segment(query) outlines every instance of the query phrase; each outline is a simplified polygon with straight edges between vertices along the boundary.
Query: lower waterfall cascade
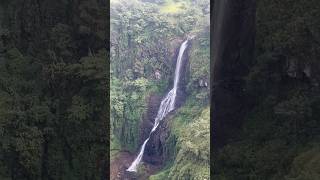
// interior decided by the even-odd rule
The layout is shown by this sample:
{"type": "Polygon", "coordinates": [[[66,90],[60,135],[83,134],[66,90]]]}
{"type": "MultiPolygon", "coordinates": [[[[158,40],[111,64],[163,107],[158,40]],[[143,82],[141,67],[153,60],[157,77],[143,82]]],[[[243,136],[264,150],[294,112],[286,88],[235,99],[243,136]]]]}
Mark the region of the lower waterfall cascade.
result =
{"type": "Polygon", "coordinates": [[[184,53],[188,45],[189,38],[182,43],[180,47],[179,52],[177,59],[174,77],[174,83],[173,87],[166,95],[162,100],[154,122],[153,127],[148,137],[144,142],[141,147],[140,151],[138,155],[127,170],[127,171],[132,172],[136,172],[138,166],[142,159],[144,153],[145,147],[150,138],[152,133],[156,130],[161,120],[163,120],[169,112],[171,112],[175,107],[178,85],[180,78],[180,73],[182,64],[183,56],[184,53]]]}

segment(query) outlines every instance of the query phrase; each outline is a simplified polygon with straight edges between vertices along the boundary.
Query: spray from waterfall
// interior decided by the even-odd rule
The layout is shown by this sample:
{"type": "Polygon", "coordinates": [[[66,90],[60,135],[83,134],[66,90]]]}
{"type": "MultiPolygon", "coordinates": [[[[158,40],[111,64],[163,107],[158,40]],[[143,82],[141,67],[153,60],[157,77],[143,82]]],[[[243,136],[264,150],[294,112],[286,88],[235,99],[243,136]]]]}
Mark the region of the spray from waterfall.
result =
{"type": "Polygon", "coordinates": [[[140,151],[138,155],[127,170],[128,171],[132,172],[136,172],[139,164],[142,159],[144,153],[145,147],[150,138],[151,134],[155,131],[159,124],[161,120],[163,120],[165,116],[175,108],[175,104],[178,86],[179,81],[180,77],[180,72],[182,64],[183,55],[186,48],[187,47],[188,39],[187,40],[183,42],[181,46],[180,45],[179,53],[176,64],[175,74],[174,79],[174,85],[173,87],[162,100],[152,129],[148,137],[144,142],[141,147],[140,151]]]}

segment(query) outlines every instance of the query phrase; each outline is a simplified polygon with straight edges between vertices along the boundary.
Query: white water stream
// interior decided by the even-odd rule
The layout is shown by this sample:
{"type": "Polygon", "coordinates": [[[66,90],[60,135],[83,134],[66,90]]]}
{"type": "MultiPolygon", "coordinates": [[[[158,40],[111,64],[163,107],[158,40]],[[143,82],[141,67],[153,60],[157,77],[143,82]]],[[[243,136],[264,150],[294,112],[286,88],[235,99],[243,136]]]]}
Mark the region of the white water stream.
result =
{"type": "Polygon", "coordinates": [[[161,120],[163,120],[165,116],[175,108],[175,104],[178,86],[179,81],[180,77],[180,72],[182,64],[183,55],[185,50],[187,46],[188,40],[185,40],[180,47],[176,65],[174,80],[174,85],[172,89],[168,92],[164,99],[162,99],[153,127],[150,133],[149,132],[149,137],[145,140],[141,147],[140,151],[138,155],[127,170],[128,171],[132,172],[136,172],[138,166],[142,159],[144,153],[145,147],[150,138],[151,134],[155,131],[159,124],[161,120]]]}

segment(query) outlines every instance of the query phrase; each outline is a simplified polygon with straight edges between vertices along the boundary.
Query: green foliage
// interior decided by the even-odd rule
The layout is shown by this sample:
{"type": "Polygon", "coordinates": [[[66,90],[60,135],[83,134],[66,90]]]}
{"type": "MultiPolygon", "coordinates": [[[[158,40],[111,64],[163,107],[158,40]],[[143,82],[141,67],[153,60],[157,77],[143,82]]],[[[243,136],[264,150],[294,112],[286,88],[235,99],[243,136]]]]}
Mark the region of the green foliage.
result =
{"type": "MultiPolygon", "coordinates": [[[[172,120],[171,129],[171,136],[178,141],[173,146],[165,145],[172,151],[177,151],[169,156],[175,157],[171,159],[172,163],[169,163],[168,166],[158,173],[150,177],[150,179],[210,179],[210,175],[209,171],[210,167],[210,127],[210,108],[208,107],[204,108],[198,104],[192,104],[190,100],[186,105],[182,107],[172,120]],[[195,109],[192,112],[192,106],[195,109]]],[[[169,144],[171,140],[169,137],[167,141],[169,144]]]]}
{"type": "Polygon", "coordinates": [[[110,162],[115,158],[117,154],[121,149],[120,143],[116,137],[115,138],[113,133],[110,133],[110,162]]]}
{"type": "Polygon", "coordinates": [[[210,147],[210,113],[209,108],[204,109],[199,117],[193,120],[193,122],[185,126],[181,132],[178,141],[179,150],[172,167],[168,176],[169,179],[210,179],[210,147]]]}
{"type": "Polygon", "coordinates": [[[169,174],[170,170],[171,169],[168,169],[164,170],[156,174],[149,177],[149,180],[159,180],[168,179],[169,174]]]}
{"type": "Polygon", "coordinates": [[[166,77],[172,71],[171,66],[168,62],[168,51],[169,43],[168,39],[174,34],[175,30],[173,25],[167,21],[166,16],[159,14],[156,6],[151,4],[132,1],[130,2],[119,1],[111,6],[111,62],[111,68],[116,77],[124,77],[128,69],[132,69],[133,74],[135,78],[143,76],[146,77],[154,76],[155,69],[159,69],[166,77]]]}
{"type": "Polygon", "coordinates": [[[319,20],[319,2],[315,0],[305,2],[286,0],[279,2],[275,0],[270,1],[264,0],[259,0],[257,4],[257,18],[258,26],[257,37],[258,47],[261,48],[270,49],[274,47],[281,51],[291,60],[296,59],[302,62],[315,61],[318,57],[319,43],[319,34],[318,29],[320,23],[319,20]]]}
{"type": "MultiPolygon", "coordinates": [[[[168,157],[165,170],[149,178],[154,179],[174,179],[178,178],[201,179],[209,179],[209,108],[203,109],[208,106],[209,87],[199,87],[198,82],[202,80],[209,81],[209,14],[201,10],[209,6],[209,1],[156,1],[129,1],[111,1],[111,90],[110,94],[111,104],[111,144],[114,149],[110,156],[114,156],[118,151],[125,150],[136,151],[138,144],[140,125],[143,114],[146,110],[146,104],[150,95],[155,93],[162,96],[166,93],[168,86],[174,72],[172,59],[175,53],[172,45],[192,34],[197,35],[192,43],[187,74],[187,101],[175,114],[170,128],[171,132],[164,145],[165,149],[164,156],[168,157]],[[204,138],[203,142],[198,144],[200,138],[204,138]],[[192,133],[198,134],[195,140],[192,133]],[[190,132],[190,128],[195,130],[190,132]]],[[[144,177],[144,169],[139,169],[140,174],[144,177]]]]}
{"type": "Polygon", "coordinates": [[[215,173],[212,178],[221,179],[258,180],[295,179],[318,179],[319,175],[316,161],[319,157],[318,143],[319,139],[319,122],[318,114],[319,104],[318,74],[316,70],[320,63],[316,61],[319,57],[319,40],[317,28],[320,24],[318,18],[320,2],[316,1],[303,2],[290,0],[278,1],[258,0],[257,5],[256,63],[251,66],[249,74],[246,78],[246,86],[244,90],[248,98],[247,102],[252,107],[243,122],[242,128],[237,137],[215,154],[214,167],[215,173]],[[307,67],[311,65],[313,70],[310,74],[307,67]]]}
{"type": "Polygon", "coordinates": [[[1,2],[2,15],[6,18],[1,18],[0,83],[0,179],[7,179],[77,179],[100,179],[105,172],[104,165],[108,160],[105,152],[107,143],[108,125],[106,121],[107,114],[106,109],[107,75],[106,59],[107,55],[102,43],[105,37],[99,35],[99,29],[90,25],[91,22],[96,23],[103,18],[102,14],[103,10],[95,0],[91,0],[89,5],[84,2],[58,1],[54,3],[47,1],[31,1],[24,3],[15,0],[1,2]],[[78,31],[78,25],[89,30],[85,37],[79,38],[83,32],[78,31]],[[87,15],[80,17],[78,12],[87,15]],[[87,22],[90,16],[93,21],[87,22]],[[95,12],[89,11],[93,9],[97,10],[95,12]]]}
{"type": "Polygon", "coordinates": [[[43,137],[44,133],[41,128],[37,127],[37,125],[41,125],[49,115],[48,108],[46,105],[42,106],[39,103],[39,98],[35,96],[38,94],[37,88],[36,79],[31,80],[30,77],[33,73],[29,71],[28,62],[22,54],[16,49],[14,48],[9,50],[3,59],[1,59],[1,90],[0,92],[1,96],[0,109],[1,117],[0,121],[1,137],[1,143],[0,150],[2,155],[1,168],[5,168],[8,173],[9,169],[9,165],[4,162],[8,162],[29,170],[28,176],[36,178],[40,171],[38,166],[41,161],[41,146],[44,140],[43,137]]]}
{"type": "Polygon", "coordinates": [[[291,99],[278,102],[280,100],[273,96],[266,97],[262,104],[252,111],[243,126],[242,134],[240,135],[242,140],[229,144],[216,154],[215,167],[217,177],[223,176],[229,179],[283,179],[289,173],[289,169],[293,166],[294,157],[301,153],[308,142],[317,142],[317,128],[319,125],[316,119],[316,114],[311,113],[315,107],[317,100],[312,100],[300,95],[291,97],[291,99]]]}
{"type": "Polygon", "coordinates": [[[148,80],[144,78],[139,78],[133,81],[129,81],[123,82],[116,78],[112,76],[111,83],[110,101],[111,117],[111,129],[115,136],[115,138],[119,140],[121,145],[123,149],[135,150],[138,143],[138,135],[139,124],[143,113],[146,108],[146,103],[145,98],[149,95],[148,91],[150,86],[148,80]]]}
{"type": "Polygon", "coordinates": [[[190,59],[189,57],[190,66],[189,71],[190,69],[190,74],[189,81],[187,85],[187,89],[188,91],[193,93],[195,98],[200,102],[207,103],[208,103],[209,96],[209,92],[208,90],[210,86],[210,60],[209,35],[209,31],[205,29],[205,30],[200,31],[199,36],[192,42],[192,46],[190,50],[190,59]],[[207,86],[203,85],[207,82],[207,86]]]}

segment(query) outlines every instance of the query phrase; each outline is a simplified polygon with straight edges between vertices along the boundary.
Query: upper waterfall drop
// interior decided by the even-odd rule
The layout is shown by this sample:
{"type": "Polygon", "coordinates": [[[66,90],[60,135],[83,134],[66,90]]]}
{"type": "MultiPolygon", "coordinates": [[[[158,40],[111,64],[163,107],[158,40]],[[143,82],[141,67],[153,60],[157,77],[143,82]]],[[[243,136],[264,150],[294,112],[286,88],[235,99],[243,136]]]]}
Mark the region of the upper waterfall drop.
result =
{"type": "Polygon", "coordinates": [[[188,44],[189,38],[183,42],[180,47],[179,52],[177,59],[176,66],[175,70],[174,83],[173,87],[162,100],[156,117],[154,123],[153,127],[148,137],[144,142],[138,155],[127,170],[128,171],[132,172],[136,172],[138,166],[142,159],[144,153],[145,147],[150,138],[151,134],[155,131],[159,124],[161,120],[163,120],[165,116],[175,108],[175,104],[178,86],[179,84],[181,67],[182,65],[183,55],[188,44]]]}

